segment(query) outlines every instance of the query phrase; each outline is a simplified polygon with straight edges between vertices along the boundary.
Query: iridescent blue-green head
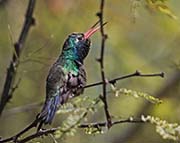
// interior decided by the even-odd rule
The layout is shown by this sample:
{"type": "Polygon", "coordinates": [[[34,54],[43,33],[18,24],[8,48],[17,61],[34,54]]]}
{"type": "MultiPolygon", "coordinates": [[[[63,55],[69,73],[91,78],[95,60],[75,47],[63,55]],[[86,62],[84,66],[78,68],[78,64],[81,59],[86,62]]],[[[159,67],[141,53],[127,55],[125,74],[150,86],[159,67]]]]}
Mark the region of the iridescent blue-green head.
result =
{"type": "Polygon", "coordinates": [[[66,40],[65,41],[63,47],[62,53],[65,57],[65,58],[69,59],[76,60],[82,63],[86,56],[88,55],[91,44],[91,42],[90,38],[96,31],[100,29],[100,26],[95,28],[90,28],[87,32],[83,33],[74,33],[70,34],[66,40]]]}

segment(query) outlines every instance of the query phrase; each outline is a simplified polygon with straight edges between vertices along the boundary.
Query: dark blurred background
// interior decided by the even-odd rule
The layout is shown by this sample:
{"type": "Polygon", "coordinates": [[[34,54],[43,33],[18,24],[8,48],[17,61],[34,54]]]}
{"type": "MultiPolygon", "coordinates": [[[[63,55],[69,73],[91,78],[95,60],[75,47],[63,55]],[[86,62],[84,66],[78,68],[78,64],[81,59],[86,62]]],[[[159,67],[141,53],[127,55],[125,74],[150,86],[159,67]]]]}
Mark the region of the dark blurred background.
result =
{"type": "MultiPolygon", "coordinates": [[[[165,78],[133,78],[118,82],[117,87],[122,88],[126,88],[151,94],[162,99],[163,103],[159,105],[152,105],[140,98],[136,99],[132,97],[122,96],[117,98],[113,95],[108,95],[109,109],[112,115],[124,118],[131,116],[137,116],[141,114],[157,116],[170,122],[180,122],[180,106],[179,102],[180,96],[180,25],[179,20],[175,20],[162,13],[148,10],[143,3],[137,8],[136,18],[134,23],[134,14],[131,9],[132,1],[120,0],[115,0],[111,1],[106,1],[105,8],[105,19],[108,23],[105,30],[108,35],[108,39],[106,43],[105,60],[105,66],[106,74],[109,79],[115,77],[133,72],[138,69],[144,73],[148,73],[165,72],[165,78]]],[[[12,135],[18,132],[32,121],[40,110],[41,106],[35,105],[45,99],[45,82],[48,71],[51,65],[59,54],[63,43],[68,34],[75,32],[84,32],[97,21],[96,13],[99,9],[99,1],[95,0],[91,0],[87,1],[83,0],[39,0],[36,4],[34,16],[36,20],[36,24],[30,31],[25,43],[16,80],[17,82],[21,77],[21,82],[16,90],[12,99],[7,105],[0,119],[0,136],[7,137],[12,135]],[[22,107],[33,104],[32,109],[24,111],[14,110],[17,107],[22,107]]],[[[7,69],[14,50],[13,43],[17,41],[21,30],[28,1],[16,0],[9,0],[2,2],[0,0],[0,92],[2,92],[4,82],[7,69]]],[[[71,142],[94,143],[98,142],[101,143],[117,143],[121,142],[134,143],[146,142],[147,143],[167,143],[171,141],[164,140],[155,132],[155,128],[151,125],[147,124],[121,124],[111,128],[106,134],[98,135],[86,135],[83,130],[78,130],[75,136],[65,138],[62,142],[66,143],[71,142]]],[[[101,80],[99,66],[95,60],[100,54],[100,33],[96,33],[92,38],[92,46],[91,51],[85,63],[89,83],[101,80]]],[[[180,16],[180,0],[168,0],[167,4],[179,18],[180,16]]],[[[102,89],[98,87],[88,88],[82,96],[88,96],[92,98],[98,97],[102,89]]],[[[91,117],[90,121],[100,121],[104,120],[102,108],[91,117]]],[[[52,126],[58,126],[61,120],[61,116],[57,116],[52,126]]],[[[42,142],[50,142],[49,137],[42,142]]]]}

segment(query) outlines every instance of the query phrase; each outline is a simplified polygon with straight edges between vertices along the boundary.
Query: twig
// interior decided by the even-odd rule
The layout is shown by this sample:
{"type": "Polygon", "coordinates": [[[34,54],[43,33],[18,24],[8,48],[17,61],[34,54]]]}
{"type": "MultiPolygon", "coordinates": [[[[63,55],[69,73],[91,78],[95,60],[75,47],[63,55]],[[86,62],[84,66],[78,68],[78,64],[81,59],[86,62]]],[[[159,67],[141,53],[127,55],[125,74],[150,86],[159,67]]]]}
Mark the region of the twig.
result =
{"type": "MultiPolygon", "coordinates": [[[[139,71],[135,71],[134,73],[126,75],[121,76],[113,79],[107,80],[106,84],[107,83],[115,84],[118,80],[121,80],[133,77],[158,77],[156,76],[164,78],[162,77],[164,77],[164,73],[163,72],[159,73],[144,74],[139,71]]],[[[103,83],[102,81],[94,83],[93,83],[86,86],[83,88],[87,88],[94,87],[100,85],[104,84],[103,83]]]]}
{"type": "Polygon", "coordinates": [[[4,139],[0,140],[0,143],[3,143],[11,141],[16,142],[14,143],[18,142],[18,138],[23,134],[33,128],[36,127],[39,121],[39,120],[37,117],[34,121],[21,131],[15,135],[6,139],[4,139]]]}
{"type": "Polygon", "coordinates": [[[110,128],[111,126],[111,118],[110,114],[108,110],[108,105],[106,95],[106,78],[104,68],[104,54],[105,46],[105,42],[107,38],[107,36],[104,32],[103,24],[104,22],[103,23],[104,10],[104,6],[105,0],[101,0],[100,9],[100,10],[97,14],[98,18],[99,16],[100,26],[100,31],[102,39],[101,40],[101,48],[100,59],[99,57],[98,61],[100,64],[101,74],[102,82],[103,94],[101,95],[100,96],[101,99],[104,104],[104,109],[106,117],[107,123],[107,127],[110,128]]]}
{"type": "MultiPolygon", "coordinates": [[[[35,138],[37,138],[45,135],[52,134],[56,131],[60,129],[60,127],[56,127],[56,128],[47,129],[41,130],[26,137],[20,140],[14,140],[18,138],[14,138],[17,136],[14,136],[5,140],[0,140],[0,143],[4,143],[6,142],[13,141],[17,143],[24,143],[29,141],[35,138]]],[[[112,127],[114,125],[125,123],[146,123],[140,118],[135,119],[131,117],[131,118],[126,119],[122,120],[113,121],[111,122],[112,124],[111,123],[112,127]]],[[[81,124],[77,127],[80,128],[86,128],[93,127],[91,128],[105,127],[107,126],[107,122],[105,121],[103,122],[99,122],[91,123],[81,124]]]]}
{"type": "MultiPolygon", "coordinates": [[[[112,126],[117,124],[126,123],[146,123],[140,118],[135,119],[133,118],[128,118],[128,119],[113,121],[112,122],[111,126],[112,124],[112,126]]],[[[106,127],[107,123],[105,122],[96,122],[94,123],[88,123],[79,125],[79,128],[89,128],[90,127],[95,128],[102,127],[106,127]]]]}
{"type": "Polygon", "coordinates": [[[14,45],[15,52],[14,53],[12,57],[12,59],[8,68],[7,71],[5,82],[3,89],[3,90],[0,103],[0,116],[2,112],[8,101],[12,98],[12,94],[10,94],[13,87],[13,86],[15,79],[17,71],[17,68],[19,64],[19,58],[23,49],[23,47],[25,40],[27,37],[30,27],[35,24],[35,20],[32,15],[34,10],[36,0],[29,0],[29,2],[25,17],[25,19],[23,27],[18,40],[14,45]]]}
{"type": "Polygon", "coordinates": [[[41,130],[35,133],[33,133],[33,134],[28,136],[23,139],[17,141],[17,143],[24,143],[29,141],[35,138],[42,137],[40,136],[51,134],[55,132],[55,131],[59,129],[58,126],[57,128],[53,128],[44,130],[41,130]]]}

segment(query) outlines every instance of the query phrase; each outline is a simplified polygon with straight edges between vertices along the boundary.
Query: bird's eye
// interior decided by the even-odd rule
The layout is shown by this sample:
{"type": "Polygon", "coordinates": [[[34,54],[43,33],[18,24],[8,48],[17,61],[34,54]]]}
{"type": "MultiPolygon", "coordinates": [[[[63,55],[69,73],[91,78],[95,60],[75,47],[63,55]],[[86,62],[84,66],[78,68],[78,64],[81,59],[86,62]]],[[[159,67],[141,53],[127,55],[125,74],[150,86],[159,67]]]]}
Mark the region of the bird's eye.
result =
{"type": "Polygon", "coordinates": [[[82,37],[78,37],[79,42],[81,39],[82,41],[82,37]]]}

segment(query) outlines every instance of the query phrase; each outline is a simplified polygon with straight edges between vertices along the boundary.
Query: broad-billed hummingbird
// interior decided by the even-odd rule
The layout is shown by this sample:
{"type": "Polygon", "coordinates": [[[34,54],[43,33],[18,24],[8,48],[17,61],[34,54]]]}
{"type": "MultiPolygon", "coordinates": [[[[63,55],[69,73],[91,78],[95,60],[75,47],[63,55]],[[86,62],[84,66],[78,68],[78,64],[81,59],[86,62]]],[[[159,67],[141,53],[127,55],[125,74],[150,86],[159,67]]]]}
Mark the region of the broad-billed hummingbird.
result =
{"type": "MultiPolygon", "coordinates": [[[[94,26],[90,28],[87,32],[83,33],[71,33],[65,41],[60,55],[56,61],[52,66],[47,77],[46,86],[46,99],[43,108],[41,112],[38,116],[38,119],[40,119],[40,123],[38,128],[40,129],[43,124],[51,124],[57,110],[60,106],[68,101],[68,99],[79,95],[83,93],[84,88],[86,84],[86,73],[83,64],[83,62],[87,55],[88,55],[91,43],[90,39],[89,39],[96,31],[100,29],[100,26],[99,26],[95,28],[95,26],[99,23],[97,22],[94,26]]],[[[104,25],[107,23],[103,24],[104,25]]]]}

